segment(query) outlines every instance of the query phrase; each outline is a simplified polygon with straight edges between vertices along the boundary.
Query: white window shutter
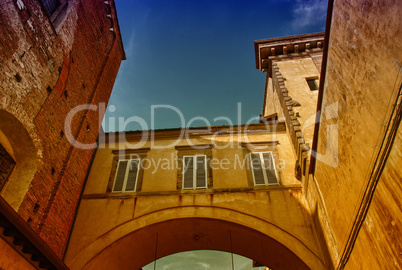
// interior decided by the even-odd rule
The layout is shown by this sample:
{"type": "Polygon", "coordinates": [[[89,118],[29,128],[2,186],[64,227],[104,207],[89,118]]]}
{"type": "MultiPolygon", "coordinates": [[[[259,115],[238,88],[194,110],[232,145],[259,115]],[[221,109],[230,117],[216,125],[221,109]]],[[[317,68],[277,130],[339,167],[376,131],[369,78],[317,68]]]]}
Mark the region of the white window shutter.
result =
{"type": "Polygon", "coordinates": [[[262,165],[261,163],[260,154],[258,153],[250,153],[251,158],[251,162],[253,170],[254,182],[255,185],[265,185],[265,183],[262,165]]]}
{"type": "Polygon", "coordinates": [[[194,165],[194,158],[192,157],[183,157],[183,189],[193,189],[193,183],[194,165]]]}
{"type": "Polygon", "coordinates": [[[206,177],[206,156],[197,156],[196,159],[196,188],[207,188],[206,177]]]}
{"type": "Polygon", "coordinates": [[[275,168],[275,166],[273,158],[272,153],[263,153],[263,157],[265,170],[268,184],[277,184],[278,182],[276,175],[275,168]]]}
{"type": "Polygon", "coordinates": [[[122,191],[125,177],[126,170],[128,161],[119,161],[117,170],[116,175],[115,182],[114,186],[113,191],[122,191]]]}
{"type": "Polygon", "coordinates": [[[128,172],[127,180],[126,185],[125,191],[135,191],[136,184],[139,166],[139,160],[131,160],[129,165],[128,172]]]}

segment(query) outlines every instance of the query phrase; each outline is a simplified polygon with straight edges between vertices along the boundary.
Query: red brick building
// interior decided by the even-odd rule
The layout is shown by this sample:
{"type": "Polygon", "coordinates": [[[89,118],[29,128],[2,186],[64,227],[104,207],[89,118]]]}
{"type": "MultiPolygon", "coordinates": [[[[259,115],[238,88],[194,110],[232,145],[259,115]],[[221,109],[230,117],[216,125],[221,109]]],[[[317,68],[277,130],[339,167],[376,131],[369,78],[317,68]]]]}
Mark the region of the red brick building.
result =
{"type": "MultiPolygon", "coordinates": [[[[80,196],[95,147],[79,147],[80,145],[95,143],[100,129],[100,122],[103,116],[102,108],[107,103],[121,62],[125,57],[114,1],[87,0],[83,1],[61,0],[13,0],[0,3],[0,136],[0,193],[2,198],[1,211],[2,229],[0,249],[11,248],[18,251],[21,245],[26,250],[20,254],[41,252],[36,246],[27,251],[26,245],[38,245],[26,234],[31,234],[44,240],[43,246],[47,245],[61,259],[64,253],[80,196]],[[21,224],[22,228],[14,227],[15,223],[21,224]],[[19,237],[25,240],[19,242],[19,237]]],[[[5,256],[12,261],[12,252],[0,252],[5,255],[0,255],[0,268],[9,269],[5,256]]],[[[41,264],[45,264],[46,259],[42,259],[41,264]]]]}

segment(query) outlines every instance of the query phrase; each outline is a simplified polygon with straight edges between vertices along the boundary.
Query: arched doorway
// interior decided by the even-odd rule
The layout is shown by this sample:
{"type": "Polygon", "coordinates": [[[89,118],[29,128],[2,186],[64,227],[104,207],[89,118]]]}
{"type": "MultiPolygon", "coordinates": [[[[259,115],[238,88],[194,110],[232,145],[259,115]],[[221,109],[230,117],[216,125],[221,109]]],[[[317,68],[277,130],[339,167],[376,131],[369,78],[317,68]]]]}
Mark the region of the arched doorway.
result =
{"type": "Polygon", "coordinates": [[[183,270],[230,270],[234,269],[239,270],[249,270],[254,266],[253,270],[265,270],[265,266],[262,266],[254,262],[250,259],[239,255],[227,252],[212,250],[196,250],[194,251],[186,251],[166,256],[143,267],[142,270],[166,269],[183,270]]]}
{"type": "Polygon", "coordinates": [[[203,218],[180,218],[166,221],[147,226],[133,232],[117,240],[97,254],[84,266],[84,269],[138,269],[155,260],[175,253],[192,250],[217,250],[235,253],[254,260],[273,269],[310,269],[304,262],[285,246],[268,236],[245,226],[222,220],[203,218]]]}
{"type": "Polygon", "coordinates": [[[28,132],[20,121],[13,115],[3,110],[0,110],[0,143],[2,147],[15,162],[15,166],[12,171],[0,192],[0,195],[17,211],[27,191],[37,169],[38,162],[37,153],[34,143],[28,132]]]}

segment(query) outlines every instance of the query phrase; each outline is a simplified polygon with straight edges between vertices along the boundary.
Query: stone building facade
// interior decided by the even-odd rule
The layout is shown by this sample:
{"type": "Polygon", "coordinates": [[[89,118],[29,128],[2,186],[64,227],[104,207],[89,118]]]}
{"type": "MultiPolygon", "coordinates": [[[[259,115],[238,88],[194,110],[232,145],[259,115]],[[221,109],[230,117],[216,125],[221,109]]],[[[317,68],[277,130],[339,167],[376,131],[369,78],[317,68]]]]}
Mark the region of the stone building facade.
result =
{"type": "Polygon", "coordinates": [[[100,137],[100,144],[90,171],[65,259],[71,269],[138,269],[158,258],[178,252],[197,249],[211,249],[237,253],[255,260],[274,269],[308,268],[325,269],[325,251],[321,247],[307,203],[304,198],[301,182],[295,178],[294,166],[296,159],[285,123],[274,120],[259,124],[230,127],[214,127],[105,134],[100,137]]]}
{"type": "MultiPolygon", "coordinates": [[[[19,230],[9,224],[10,220],[4,219],[4,233],[1,238],[4,248],[11,241],[11,249],[19,250],[21,246],[28,251],[26,233],[30,234],[31,229],[59,258],[63,257],[88,169],[95,149],[81,149],[77,147],[79,143],[95,142],[100,128],[98,119],[103,117],[102,104],[107,103],[121,62],[125,57],[115,6],[113,0],[103,1],[42,0],[34,1],[0,1],[0,137],[1,166],[0,193],[2,198],[25,224],[25,234],[15,234],[19,230]],[[94,105],[88,109],[78,106],[83,104],[94,105]],[[18,236],[25,241],[17,241],[18,236]]],[[[11,269],[6,260],[12,257],[9,252],[0,252],[0,268],[11,269]]],[[[31,248],[30,253],[45,260],[36,248],[31,248]]],[[[37,267],[32,262],[28,255],[28,266],[37,267]]],[[[14,268],[18,269],[18,264],[13,261],[14,268]]],[[[30,269],[26,265],[22,269],[30,269]]]]}

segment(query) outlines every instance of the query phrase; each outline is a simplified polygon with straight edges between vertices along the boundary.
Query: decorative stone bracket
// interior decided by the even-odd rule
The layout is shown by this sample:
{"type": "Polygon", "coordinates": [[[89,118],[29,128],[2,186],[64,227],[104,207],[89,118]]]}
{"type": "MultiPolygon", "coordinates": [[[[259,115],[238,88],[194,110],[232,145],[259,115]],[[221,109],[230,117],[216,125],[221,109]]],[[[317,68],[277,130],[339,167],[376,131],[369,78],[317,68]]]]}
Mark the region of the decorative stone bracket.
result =
{"type": "Polygon", "coordinates": [[[310,149],[310,147],[305,142],[302,132],[301,128],[301,124],[297,118],[293,109],[294,100],[288,95],[288,91],[286,87],[284,82],[284,78],[280,72],[277,64],[272,62],[272,75],[274,84],[274,88],[277,93],[286,121],[285,121],[290,134],[291,140],[295,150],[296,154],[295,174],[297,179],[301,181],[301,176],[305,173],[306,167],[306,163],[310,149]]]}

